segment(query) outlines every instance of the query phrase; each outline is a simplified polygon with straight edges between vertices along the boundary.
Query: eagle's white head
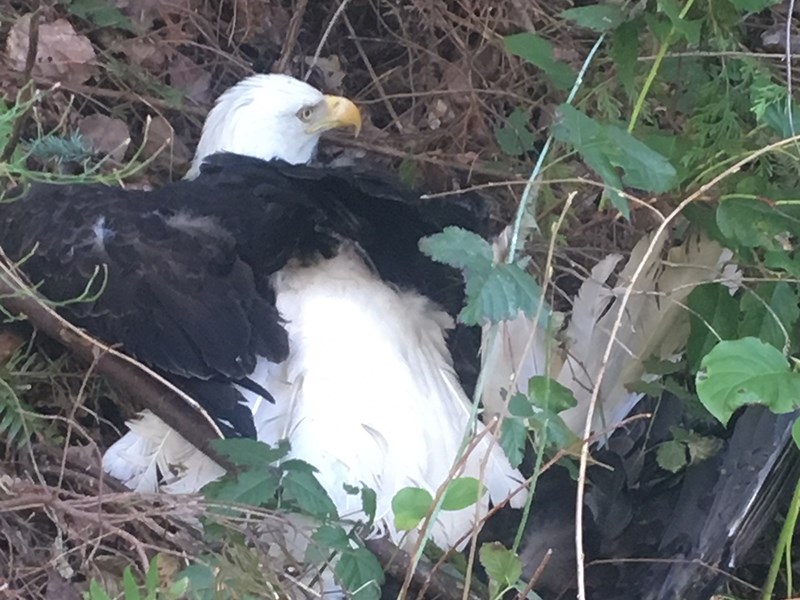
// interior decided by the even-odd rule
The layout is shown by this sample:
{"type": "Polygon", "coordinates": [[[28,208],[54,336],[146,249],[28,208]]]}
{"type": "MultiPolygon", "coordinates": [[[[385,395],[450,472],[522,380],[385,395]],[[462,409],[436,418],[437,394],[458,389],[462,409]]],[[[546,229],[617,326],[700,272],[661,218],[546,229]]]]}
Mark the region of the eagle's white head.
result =
{"type": "Polygon", "coordinates": [[[207,117],[192,165],[186,177],[193,178],[199,174],[200,165],[207,156],[219,152],[232,152],[266,160],[279,159],[295,164],[307,163],[313,158],[321,132],[336,128],[351,126],[358,132],[362,124],[359,109],[347,98],[325,95],[306,83],[292,77],[280,74],[262,74],[248,77],[224,92],[219,98],[207,117]]]}

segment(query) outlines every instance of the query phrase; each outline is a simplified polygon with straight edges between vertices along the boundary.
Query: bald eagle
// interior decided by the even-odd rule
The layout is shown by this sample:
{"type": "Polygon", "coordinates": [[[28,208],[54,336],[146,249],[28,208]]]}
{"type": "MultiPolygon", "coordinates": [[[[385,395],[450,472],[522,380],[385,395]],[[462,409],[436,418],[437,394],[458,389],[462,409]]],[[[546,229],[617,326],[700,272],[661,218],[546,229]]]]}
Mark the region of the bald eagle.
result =
{"type": "MultiPolygon", "coordinates": [[[[325,95],[301,81],[282,75],[256,75],[225,91],[208,116],[188,178],[149,192],[94,185],[33,184],[13,202],[0,205],[0,244],[31,280],[46,297],[58,301],[79,297],[98,266],[106,273],[102,293],[84,302],[62,304],[60,311],[73,322],[159,371],[203,405],[226,436],[253,436],[269,444],[288,438],[293,456],[311,463],[342,516],[360,516],[361,500],[345,492],[344,485],[366,485],[378,493],[376,530],[399,542],[390,500],[402,487],[415,486],[434,492],[447,481],[469,422],[470,404],[454,365],[447,338],[456,325],[453,316],[463,303],[462,275],[420,253],[417,241],[449,224],[470,224],[470,210],[450,214],[390,180],[363,170],[310,166],[321,132],[337,127],[361,127],[359,110],[347,99],[325,95]]],[[[129,424],[131,430],[105,453],[104,468],[135,490],[195,491],[224,472],[154,415],[147,413],[129,424]]],[[[478,439],[459,474],[483,479],[488,490],[476,507],[441,513],[432,530],[435,543],[451,548],[486,511],[489,500],[499,502],[518,490],[524,478],[510,465],[494,436],[478,425],[478,439]]],[[[516,494],[511,503],[520,507],[525,493],[516,494]]]]}

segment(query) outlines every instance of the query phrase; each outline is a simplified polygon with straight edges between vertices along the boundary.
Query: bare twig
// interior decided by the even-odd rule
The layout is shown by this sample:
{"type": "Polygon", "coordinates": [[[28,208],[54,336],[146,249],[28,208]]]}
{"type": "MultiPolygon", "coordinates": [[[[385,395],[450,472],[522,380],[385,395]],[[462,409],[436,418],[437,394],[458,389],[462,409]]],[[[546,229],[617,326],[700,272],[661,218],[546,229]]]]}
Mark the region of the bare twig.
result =
{"type": "Polygon", "coordinates": [[[277,73],[285,73],[295,47],[307,5],[309,0],[298,0],[297,4],[289,24],[288,30],[281,54],[277,64],[273,71],[277,73]]]}

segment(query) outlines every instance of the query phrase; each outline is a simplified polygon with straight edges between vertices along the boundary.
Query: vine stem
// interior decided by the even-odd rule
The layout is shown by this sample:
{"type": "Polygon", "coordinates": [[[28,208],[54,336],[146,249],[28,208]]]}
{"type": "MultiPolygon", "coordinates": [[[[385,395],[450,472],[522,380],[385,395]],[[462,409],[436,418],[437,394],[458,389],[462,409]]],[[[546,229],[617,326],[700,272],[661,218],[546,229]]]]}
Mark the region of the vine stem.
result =
{"type": "MultiPolygon", "coordinates": [[[[785,555],[789,559],[791,550],[791,542],[800,512],[800,480],[798,478],[785,522],[781,531],[777,545],[774,552],[765,584],[762,591],[761,600],[770,600],[772,597],[783,556],[785,555]]],[[[789,584],[789,589],[787,589],[787,596],[792,596],[791,584],[789,584]]]]}

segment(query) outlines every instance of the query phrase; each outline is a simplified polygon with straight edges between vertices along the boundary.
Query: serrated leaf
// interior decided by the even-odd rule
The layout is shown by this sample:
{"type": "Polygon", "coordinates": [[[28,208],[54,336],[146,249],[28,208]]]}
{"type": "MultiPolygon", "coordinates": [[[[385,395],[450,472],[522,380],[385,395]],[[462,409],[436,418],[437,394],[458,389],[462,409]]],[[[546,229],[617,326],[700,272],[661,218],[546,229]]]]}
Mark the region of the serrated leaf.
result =
{"type": "MultiPolygon", "coordinates": [[[[533,277],[517,265],[501,263],[491,267],[486,271],[480,273],[465,271],[467,301],[459,316],[459,320],[466,325],[478,325],[486,322],[495,323],[514,318],[521,310],[527,317],[533,317],[538,312],[541,299],[541,289],[533,277]]],[[[543,314],[548,310],[542,309],[543,314]]]]}
{"type": "Polygon", "coordinates": [[[800,375],[791,371],[788,362],[781,352],[774,347],[752,337],[733,341],[721,341],[703,360],[696,378],[697,393],[704,406],[722,423],[726,424],[734,412],[743,405],[758,404],[766,406],[776,413],[791,412],[800,402],[800,375]]]}
{"type": "Polygon", "coordinates": [[[498,127],[495,131],[495,137],[502,151],[509,156],[518,156],[527,153],[535,148],[536,137],[530,130],[528,126],[530,118],[527,112],[520,108],[515,108],[513,112],[507,117],[506,121],[502,127],[498,127]]]}
{"type": "Polygon", "coordinates": [[[470,269],[480,271],[490,268],[493,262],[493,252],[491,246],[487,241],[477,234],[459,227],[450,226],[445,228],[442,232],[421,239],[418,246],[422,252],[434,260],[462,270],[470,269]]]}
{"type": "Polygon", "coordinates": [[[800,317],[800,309],[797,291],[794,287],[784,282],[768,282],[758,286],[744,295],[741,302],[742,319],[738,330],[741,337],[756,337],[767,343],[780,348],[787,344],[787,338],[800,317]]]}
{"type": "Polygon", "coordinates": [[[686,445],[676,440],[671,440],[658,445],[656,452],[656,460],[658,465],[663,469],[671,473],[676,473],[686,467],[688,463],[687,451],[686,445]]]}
{"type": "Polygon", "coordinates": [[[224,477],[205,486],[202,491],[209,498],[217,500],[241,503],[253,506],[259,506],[273,499],[278,488],[279,478],[275,472],[268,470],[252,470],[234,474],[229,474],[224,477]]]}
{"type": "Polygon", "coordinates": [[[610,4],[594,4],[564,10],[559,14],[562,18],[574,21],[579,26],[588,28],[601,33],[614,29],[624,22],[626,16],[618,6],[610,4]]]}
{"type": "Polygon", "coordinates": [[[337,578],[349,593],[348,597],[354,600],[379,600],[381,596],[381,588],[385,579],[382,567],[375,556],[365,548],[358,548],[342,554],[337,563],[334,570],[337,578]]]}
{"type": "Polygon", "coordinates": [[[503,421],[501,426],[500,445],[507,457],[512,467],[516,468],[520,465],[524,457],[524,452],[527,440],[528,428],[523,419],[512,416],[507,416],[503,421]]]}
{"type": "Polygon", "coordinates": [[[696,373],[700,366],[700,362],[717,343],[721,339],[732,339],[737,336],[739,309],[737,300],[731,296],[729,289],[719,283],[709,283],[697,287],[690,294],[687,301],[689,309],[690,321],[690,333],[687,343],[687,359],[690,372],[696,373]]]}
{"type": "Polygon", "coordinates": [[[479,551],[479,559],[490,578],[495,581],[500,583],[502,587],[506,587],[513,586],[522,574],[521,563],[518,556],[512,551],[506,548],[499,542],[483,544],[479,551]]]}
{"type": "Polygon", "coordinates": [[[398,530],[404,531],[414,529],[426,516],[432,507],[433,503],[433,497],[428,491],[420,488],[410,487],[406,487],[397,492],[392,500],[392,508],[394,515],[394,522],[398,530]]]}
{"type": "Polygon", "coordinates": [[[265,467],[279,460],[289,453],[289,443],[285,440],[281,440],[275,448],[254,439],[240,438],[235,439],[218,439],[211,442],[212,448],[221,455],[229,459],[232,463],[244,467],[256,468],[265,467]]]}
{"type": "Polygon", "coordinates": [[[312,472],[305,470],[293,470],[285,473],[281,483],[283,490],[283,500],[294,500],[301,509],[310,515],[324,519],[337,517],[336,507],[325,490],[312,472]]]}
{"type": "Polygon", "coordinates": [[[474,505],[478,500],[483,490],[483,487],[477,478],[469,477],[458,477],[449,482],[443,496],[441,508],[447,511],[456,511],[474,505]]]}
{"type": "MultiPolygon", "coordinates": [[[[656,193],[667,192],[677,182],[677,172],[667,159],[647,146],[622,129],[613,125],[600,124],[568,104],[563,103],[558,109],[556,119],[550,131],[557,140],[571,144],[578,152],[586,163],[602,177],[607,186],[620,189],[627,186],[656,193]],[[618,168],[623,171],[622,177],[618,173],[618,168]]],[[[615,202],[615,206],[628,218],[629,210],[626,203],[619,205],[615,202]]]]}
{"type": "Polygon", "coordinates": [[[525,32],[504,37],[504,44],[507,51],[540,68],[551,81],[558,87],[564,90],[569,90],[575,82],[577,75],[571,67],[555,58],[552,44],[547,40],[533,33],[525,32]]]}
{"type": "Polygon", "coordinates": [[[540,375],[532,377],[528,383],[528,393],[532,405],[539,408],[552,411],[558,413],[578,405],[571,390],[549,377],[540,375]]]}

